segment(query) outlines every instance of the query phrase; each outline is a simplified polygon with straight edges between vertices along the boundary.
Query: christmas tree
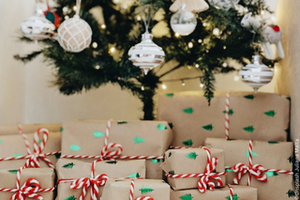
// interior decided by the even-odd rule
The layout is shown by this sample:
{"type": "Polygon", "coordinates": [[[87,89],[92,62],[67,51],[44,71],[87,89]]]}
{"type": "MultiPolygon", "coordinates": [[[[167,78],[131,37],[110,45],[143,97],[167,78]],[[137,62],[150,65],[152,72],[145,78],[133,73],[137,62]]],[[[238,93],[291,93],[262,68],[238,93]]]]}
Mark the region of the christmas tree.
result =
{"type": "MultiPolygon", "coordinates": [[[[263,0],[240,0],[235,6],[232,0],[227,0],[230,10],[223,10],[213,3],[206,12],[195,13],[197,24],[194,32],[186,36],[180,36],[171,29],[170,19],[173,14],[169,9],[173,2],[169,0],[147,0],[133,1],[128,4],[122,4],[117,0],[83,0],[81,4],[80,17],[89,24],[93,32],[91,45],[83,51],[78,53],[67,52],[62,48],[54,37],[39,42],[44,46],[40,51],[33,52],[25,56],[16,55],[15,58],[25,62],[29,61],[41,54],[45,57],[45,61],[56,68],[56,77],[55,84],[63,94],[69,95],[86,90],[97,88],[107,83],[117,84],[123,89],[129,90],[143,102],[144,120],[153,120],[155,117],[153,113],[154,107],[153,97],[164,76],[182,67],[191,66],[196,68],[201,72],[201,76],[181,78],[178,80],[191,79],[199,79],[203,85],[204,92],[209,102],[213,96],[215,79],[213,74],[220,73],[226,73],[236,70],[231,64],[226,62],[229,58],[243,65],[250,62],[257,47],[254,42],[259,40],[259,36],[253,37],[253,33],[241,26],[240,22],[246,12],[251,12],[255,15],[259,15],[261,11],[270,12],[263,0]],[[149,28],[149,33],[158,24],[164,24],[167,34],[153,38],[154,43],[161,47],[165,53],[165,60],[161,65],[145,74],[129,60],[128,53],[131,47],[140,42],[141,36],[146,30],[142,18],[152,18],[149,28]],[[176,61],[173,67],[162,73],[158,73],[169,61],[176,61]],[[102,13],[102,20],[95,19],[95,12],[102,13]]],[[[75,14],[76,0],[55,0],[58,6],[54,9],[62,22],[75,14]]],[[[263,59],[265,64],[272,66],[275,61],[263,59]]],[[[29,41],[28,38],[22,37],[21,41],[29,41]]],[[[210,2],[219,2],[215,0],[210,2]]]]}

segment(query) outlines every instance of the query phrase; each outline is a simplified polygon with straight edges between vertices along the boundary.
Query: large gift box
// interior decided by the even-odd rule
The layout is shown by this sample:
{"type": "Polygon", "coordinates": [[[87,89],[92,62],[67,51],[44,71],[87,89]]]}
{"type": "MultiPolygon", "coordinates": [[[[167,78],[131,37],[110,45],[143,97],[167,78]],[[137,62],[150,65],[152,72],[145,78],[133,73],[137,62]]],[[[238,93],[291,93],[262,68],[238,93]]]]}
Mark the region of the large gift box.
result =
{"type": "MultiPolygon", "coordinates": [[[[175,190],[186,189],[191,189],[196,188],[200,182],[203,188],[209,183],[201,180],[208,178],[207,181],[213,181],[215,186],[223,186],[226,184],[225,173],[224,155],[224,151],[220,149],[211,148],[209,149],[204,147],[202,148],[174,149],[168,150],[165,154],[165,161],[161,164],[161,168],[166,172],[167,180],[171,187],[175,190]]],[[[205,188],[204,190],[201,192],[205,192],[205,188]]]]}
{"type": "Polygon", "coordinates": [[[253,92],[231,92],[230,95],[226,95],[226,92],[217,92],[211,101],[210,106],[208,105],[208,101],[201,92],[181,92],[161,95],[160,94],[158,104],[158,120],[163,120],[173,124],[174,139],[172,145],[175,146],[198,147],[204,144],[205,138],[209,137],[224,138],[227,136],[230,139],[250,139],[266,141],[286,141],[287,135],[287,130],[289,127],[289,115],[290,101],[284,96],[278,94],[266,93],[261,93],[253,94],[253,92]],[[229,122],[225,127],[225,119],[229,122]],[[226,134],[226,127],[228,131],[226,134]]]}
{"type": "MultiPolygon", "coordinates": [[[[82,187],[74,189],[71,188],[71,183],[82,180],[79,184],[87,184],[87,181],[90,181],[92,177],[92,163],[95,161],[91,161],[75,159],[60,158],[56,164],[56,168],[58,179],[58,191],[57,200],[64,200],[73,197],[78,199],[82,193],[85,185],[82,185],[82,187]]],[[[103,175],[109,178],[145,178],[145,160],[132,160],[128,161],[118,160],[106,160],[104,161],[96,162],[94,170],[94,177],[103,175]]],[[[93,185],[88,185],[88,189],[85,196],[85,199],[90,199],[91,192],[90,191],[93,185]]],[[[102,185],[98,185],[99,189],[98,196],[101,196],[104,183],[102,185]]]]}
{"type": "Polygon", "coordinates": [[[103,191],[103,195],[101,199],[102,200],[116,200],[141,199],[149,199],[151,198],[155,200],[170,200],[170,186],[163,181],[164,180],[152,179],[138,179],[134,180],[118,179],[109,179],[104,187],[103,191]],[[130,199],[131,186],[133,186],[132,194],[133,194],[130,199]],[[142,197],[146,197],[147,198],[142,198],[142,197]]]}
{"type": "MultiPolygon", "coordinates": [[[[101,156],[100,153],[104,148],[106,152],[110,150],[105,148],[111,143],[115,143],[122,146],[122,150],[120,155],[113,158],[122,159],[130,159],[143,158],[147,159],[146,164],[146,178],[155,178],[162,179],[162,171],[159,167],[164,153],[170,145],[173,137],[172,132],[167,122],[159,121],[113,121],[113,122],[90,120],[71,120],[63,123],[62,127],[62,157],[71,157],[64,155],[91,156],[101,156]]],[[[108,157],[104,159],[110,159],[108,157]]]]}
{"type": "Polygon", "coordinates": [[[49,132],[45,129],[39,129],[35,133],[25,134],[26,133],[20,134],[0,135],[0,143],[1,147],[0,156],[0,169],[13,168],[19,168],[23,166],[26,162],[30,160],[34,163],[34,167],[54,167],[55,164],[60,154],[59,154],[61,147],[61,137],[60,132],[49,132]],[[35,154],[39,155],[37,159],[35,159],[35,154]]]}
{"type": "Polygon", "coordinates": [[[234,183],[242,185],[249,185],[258,189],[258,199],[261,200],[278,199],[283,200],[295,196],[293,189],[293,177],[292,173],[293,159],[293,142],[272,142],[245,140],[228,140],[217,138],[207,138],[205,144],[210,147],[219,148],[223,149],[225,152],[225,164],[228,168],[226,177],[227,183],[234,183]],[[249,175],[251,178],[249,181],[249,175]]]}
{"type": "MultiPolygon", "coordinates": [[[[223,200],[231,200],[230,197],[230,190],[228,186],[227,186],[223,188],[219,188],[212,191],[206,191],[205,193],[201,193],[197,190],[196,189],[188,190],[181,190],[177,191],[171,190],[171,200],[223,200]]],[[[232,200],[257,200],[257,189],[252,187],[242,186],[238,186],[234,185],[230,187],[233,189],[232,200]]]]}
{"type": "MultiPolygon", "coordinates": [[[[0,172],[1,181],[0,182],[0,200],[8,200],[14,195],[18,196],[23,194],[24,199],[31,199],[29,195],[41,195],[43,198],[43,200],[53,200],[54,196],[55,174],[54,169],[48,168],[24,168],[21,173],[19,188],[17,188],[17,173],[18,169],[1,169],[0,172]],[[30,187],[34,188],[39,191],[33,191],[31,194],[30,187]]],[[[16,197],[12,199],[17,199],[16,197]]]]}
{"type": "MultiPolygon", "coordinates": [[[[34,133],[37,129],[41,128],[45,128],[50,132],[60,132],[61,128],[61,124],[57,123],[58,124],[22,124],[23,132],[26,133],[34,133]]],[[[5,135],[18,134],[18,125],[16,124],[12,125],[0,125],[0,135],[5,135]]]]}

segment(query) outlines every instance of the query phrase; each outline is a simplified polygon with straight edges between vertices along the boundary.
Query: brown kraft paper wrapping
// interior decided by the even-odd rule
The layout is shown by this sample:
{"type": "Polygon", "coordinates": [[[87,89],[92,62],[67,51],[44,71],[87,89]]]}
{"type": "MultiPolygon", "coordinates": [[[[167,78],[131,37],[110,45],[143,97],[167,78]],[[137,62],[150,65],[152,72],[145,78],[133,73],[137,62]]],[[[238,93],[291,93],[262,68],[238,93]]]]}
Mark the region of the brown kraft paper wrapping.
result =
{"type": "MultiPolygon", "coordinates": [[[[30,133],[34,133],[37,129],[41,128],[45,128],[49,130],[49,132],[60,132],[61,128],[61,124],[57,124],[59,123],[55,124],[22,124],[23,131],[25,134],[30,133]]],[[[13,124],[15,125],[0,125],[0,135],[6,135],[19,134],[18,128],[17,124],[13,124]]]]}
{"type": "MultiPolygon", "coordinates": [[[[145,178],[145,160],[123,160],[113,161],[107,160],[105,161],[97,162],[95,170],[95,175],[106,174],[110,178],[119,178],[132,177],[136,178],[138,177],[145,178]]],[[[92,161],[75,159],[60,158],[56,164],[56,167],[58,179],[77,179],[91,176],[92,161]]],[[[67,182],[60,182],[58,185],[58,189],[57,196],[56,200],[64,200],[74,195],[78,200],[83,188],[75,189],[70,188],[71,181],[67,182]]],[[[90,199],[90,188],[89,186],[85,199],[90,199]]],[[[99,197],[102,193],[103,187],[101,185],[99,193],[99,197]]]]}
{"type": "MultiPolygon", "coordinates": [[[[0,143],[1,149],[0,154],[0,158],[8,157],[25,156],[27,155],[27,152],[24,140],[21,134],[15,134],[11,135],[0,135],[0,143]]],[[[60,151],[61,147],[61,137],[60,132],[50,132],[48,138],[48,139],[42,152],[43,153],[49,153],[53,152],[60,151]]],[[[0,169],[13,168],[18,168],[23,167],[27,159],[17,159],[19,160],[14,160],[0,161],[0,169]]],[[[31,153],[34,153],[33,146],[34,142],[33,135],[35,134],[26,134],[31,147],[31,153]]],[[[54,155],[47,156],[47,158],[55,165],[56,162],[58,157],[54,155]]],[[[48,165],[41,159],[39,159],[41,167],[48,167],[48,165]]],[[[41,131],[40,136],[41,141],[43,133],[41,131]]]]}
{"type": "MultiPolygon", "coordinates": [[[[172,123],[174,136],[172,146],[183,146],[198,147],[204,144],[205,138],[210,137],[221,138],[225,138],[225,110],[226,92],[216,92],[209,107],[208,102],[201,92],[178,92],[159,96],[158,111],[158,119],[172,123]]],[[[230,108],[229,112],[230,122],[229,139],[250,139],[266,141],[286,141],[287,135],[286,131],[289,126],[289,115],[290,101],[284,96],[278,94],[266,93],[261,93],[253,94],[253,92],[231,92],[230,103],[230,108]]]]}
{"type": "MultiPolygon", "coordinates": [[[[136,179],[134,183],[133,199],[135,199],[139,197],[146,196],[153,198],[155,200],[170,200],[170,186],[163,181],[164,180],[152,179],[136,179]]],[[[131,180],[117,179],[109,179],[104,187],[103,191],[103,195],[101,199],[102,200],[128,200],[130,196],[130,188],[131,180]]]]}
{"type": "MultiPolygon", "coordinates": [[[[42,189],[50,188],[54,187],[55,175],[54,169],[48,168],[27,168],[22,170],[20,182],[20,187],[22,187],[25,182],[30,178],[32,178],[36,179],[39,183],[42,189]]],[[[11,168],[13,169],[1,169],[0,172],[1,181],[0,182],[0,188],[16,189],[16,171],[19,169],[15,169],[11,168]]],[[[43,200],[53,200],[54,196],[53,190],[52,192],[43,192],[37,193],[42,195],[43,196],[43,200]]],[[[9,200],[12,195],[13,197],[14,192],[0,192],[0,199],[3,200],[9,200]]],[[[27,197],[26,200],[31,200],[33,199],[27,197]]]]}
{"type": "MultiPolygon", "coordinates": [[[[167,150],[170,145],[173,138],[172,130],[170,128],[167,122],[159,121],[112,121],[108,141],[108,143],[117,143],[122,145],[123,150],[121,155],[126,156],[163,156],[165,151],[167,150]]],[[[62,155],[82,155],[99,156],[104,144],[105,133],[107,124],[107,121],[85,120],[71,120],[63,123],[62,140],[62,155]]],[[[159,160],[146,160],[146,178],[155,178],[162,179],[162,171],[159,167],[159,160]]]]}
{"type": "MultiPolygon", "coordinates": [[[[230,200],[230,191],[228,186],[227,186],[223,188],[218,188],[212,191],[207,190],[205,193],[200,193],[197,189],[187,190],[181,190],[177,191],[171,190],[171,200],[230,200]]],[[[232,186],[234,194],[233,199],[234,200],[257,200],[257,189],[252,187],[244,186],[240,186],[234,185],[232,186]]]]}
{"type": "MultiPolygon", "coordinates": [[[[162,168],[164,172],[169,173],[171,172],[175,174],[189,174],[204,173],[207,165],[207,154],[205,150],[200,148],[190,148],[186,149],[176,149],[168,150],[165,154],[165,161],[161,164],[161,168],[162,168]]],[[[175,190],[186,189],[190,189],[197,188],[197,184],[199,180],[199,177],[192,178],[167,178],[169,185],[175,190]]],[[[224,155],[224,151],[220,149],[211,148],[209,149],[211,153],[211,157],[218,157],[218,162],[216,168],[216,172],[225,172],[224,155]]],[[[224,186],[226,183],[225,174],[220,177],[224,186]]],[[[217,186],[217,182],[213,179],[212,179],[216,186],[217,186]]]]}
{"type": "MultiPolygon", "coordinates": [[[[262,165],[266,169],[276,169],[283,170],[292,171],[293,149],[293,142],[275,142],[253,141],[252,156],[252,161],[253,165],[258,164],[262,165]]],[[[283,200],[287,200],[294,196],[293,185],[293,176],[288,174],[275,173],[271,172],[266,172],[267,178],[267,182],[261,182],[257,180],[253,175],[251,178],[251,182],[250,186],[258,188],[258,199],[261,200],[278,199],[283,200]]],[[[207,138],[205,144],[210,147],[219,148],[223,149],[225,152],[225,165],[231,167],[238,163],[242,163],[249,166],[248,151],[249,144],[249,140],[238,140],[226,141],[225,139],[211,138],[207,138]]],[[[236,176],[235,172],[229,172],[233,170],[227,170],[228,172],[226,176],[227,183],[233,184],[233,180],[236,176]]],[[[246,173],[242,178],[239,183],[241,185],[247,185],[248,173],[246,173]]]]}

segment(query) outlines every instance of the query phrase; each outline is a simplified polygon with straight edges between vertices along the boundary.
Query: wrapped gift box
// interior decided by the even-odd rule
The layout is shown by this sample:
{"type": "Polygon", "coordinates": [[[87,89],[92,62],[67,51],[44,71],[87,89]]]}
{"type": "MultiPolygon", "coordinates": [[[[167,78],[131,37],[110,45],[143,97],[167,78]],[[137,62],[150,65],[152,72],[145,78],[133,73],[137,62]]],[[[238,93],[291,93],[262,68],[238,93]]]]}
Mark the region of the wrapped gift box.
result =
{"type": "MultiPolygon", "coordinates": [[[[275,142],[253,141],[252,146],[252,165],[259,164],[265,169],[270,169],[292,171],[293,149],[293,142],[275,142]]],[[[268,171],[263,173],[267,178],[266,182],[258,181],[252,174],[250,186],[254,187],[258,189],[258,199],[262,200],[277,199],[283,200],[293,196],[294,192],[293,175],[277,172],[268,171]]],[[[225,152],[225,165],[231,167],[239,163],[249,166],[249,140],[234,140],[228,141],[224,139],[214,138],[207,138],[205,144],[210,147],[219,148],[223,149],[225,152]]],[[[232,184],[237,174],[231,169],[227,169],[226,182],[232,184]]],[[[248,171],[241,179],[239,182],[240,185],[247,185],[248,175],[248,171]]]]}
{"type": "MultiPolygon", "coordinates": [[[[172,132],[167,122],[157,121],[116,121],[111,123],[110,132],[109,131],[108,143],[117,143],[122,145],[123,150],[121,154],[123,156],[163,156],[164,153],[170,145],[173,137],[172,132]]],[[[62,155],[80,155],[99,156],[101,151],[104,147],[107,121],[78,120],[71,120],[63,123],[62,140],[62,155]]],[[[161,160],[153,159],[146,160],[146,178],[162,178],[162,171],[159,167],[161,160]]]]}
{"type": "MultiPolygon", "coordinates": [[[[230,191],[228,186],[227,186],[223,188],[219,188],[212,191],[206,191],[205,193],[201,193],[197,190],[196,189],[188,190],[181,190],[177,191],[171,190],[171,200],[223,200],[230,200],[230,191]]],[[[252,187],[242,186],[238,186],[234,185],[236,186],[231,186],[233,190],[233,200],[257,200],[257,189],[252,187]]]]}
{"type": "MultiPolygon", "coordinates": [[[[28,133],[34,133],[37,129],[41,128],[45,128],[49,130],[49,132],[60,132],[61,128],[61,124],[57,124],[59,123],[55,124],[22,124],[23,130],[23,132],[27,134],[28,133]]],[[[18,134],[18,128],[17,124],[13,125],[0,125],[0,135],[5,135],[18,134]]]]}
{"type": "MultiPolygon", "coordinates": [[[[23,137],[18,133],[16,134],[4,135],[0,135],[0,143],[1,149],[0,154],[0,158],[15,157],[25,156],[28,154],[27,151],[23,137]]],[[[50,132],[48,138],[48,139],[43,150],[42,149],[42,154],[60,151],[61,147],[61,137],[60,132],[50,132]]],[[[0,161],[0,169],[13,168],[18,168],[22,167],[25,163],[27,159],[18,159],[16,160],[6,160],[0,161]]],[[[31,134],[26,134],[29,142],[30,144],[31,152],[33,155],[34,151],[34,135],[33,133],[31,134]]],[[[50,155],[46,157],[55,165],[56,162],[59,156],[59,154],[55,154],[57,155],[50,155]]],[[[41,159],[39,159],[41,167],[48,167],[48,165],[41,159]]],[[[41,133],[39,143],[43,138],[42,133],[41,133]]]]}
{"type": "MultiPolygon", "coordinates": [[[[161,168],[167,173],[172,174],[204,174],[205,171],[208,164],[207,155],[206,149],[198,148],[189,148],[187,149],[176,149],[168,150],[165,154],[165,161],[161,164],[161,168]]],[[[198,180],[199,182],[200,177],[180,178],[168,178],[168,182],[174,190],[186,189],[190,189],[197,188],[198,180]]],[[[215,172],[225,172],[224,155],[224,150],[212,148],[208,150],[210,150],[211,154],[211,158],[216,156],[217,160],[217,164],[215,168],[215,172]]],[[[221,180],[224,186],[226,183],[225,175],[220,175],[221,180]]],[[[215,184],[217,186],[215,179],[211,179],[215,184]]]]}
{"type": "MultiPolygon", "coordinates": [[[[60,158],[56,164],[56,168],[57,174],[59,180],[57,200],[64,200],[68,198],[73,196],[77,198],[81,195],[82,188],[76,189],[71,189],[70,185],[73,179],[74,180],[92,176],[91,175],[92,165],[92,161],[75,159],[60,158]],[[59,181],[62,180],[67,180],[70,179],[69,181],[59,181]]],[[[116,161],[110,160],[102,161],[96,163],[95,171],[95,175],[106,174],[110,178],[145,178],[145,160],[124,160],[126,161],[120,160],[116,161]]],[[[90,199],[90,188],[89,188],[86,195],[85,199],[90,199]]],[[[103,187],[100,187],[99,196],[101,196],[103,187]]]]}
{"type": "MultiPolygon", "coordinates": [[[[198,147],[204,144],[206,137],[225,138],[225,120],[226,98],[226,92],[216,92],[209,106],[206,98],[199,92],[180,92],[170,94],[160,95],[158,103],[158,119],[172,123],[174,136],[172,146],[183,146],[198,147]]],[[[287,130],[289,127],[289,117],[290,101],[284,96],[278,94],[266,93],[261,93],[253,94],[253,92],[232,92],[230,96],[229,107],[228,113],[230,122],[229,131],[229,139],[250,139],[266,141],[286,141],[287,135],[287,130]]]]}
{"type": "MultiPolygon", "coordinates": [[[[164,180],[152,179],[138,179],[134,181],[133,199],[144,196],[147,196],[154,199],[155,200],[170,200],[170,186],[163,181],[164,180]]],[[[130,190],[131,180],[119,179],[109,179],[104,187],[103,192],[102,200],[128,200],[130,195],[130,190]]]]}
{"type": "MultiPolygon", "coordinates": [[[[35,179],[39,182],[41,189],[53,188],[55,184],[54,182],[55,180],[55,174],[54,169],[48,168],[27,168],[22,170],[20,181],[20,187],[22,187],[28,179],[34,178],[35,179]]],[[[17,173],[18,169],[1,169],[0,172],[1,181],[0,182],[0,188],[15,189],[16,189],[16,181],[17,173]]],[[[41,194],[43,198],[43,200],[53,200],[54,196],[54,192],[52,191],[48,191],[50,192],[39,192],[36,194],[41,194]]],[[[0,199],[5,200],[7,200],[16,193],[14,192],[8,192],[0,191],[0,199]]]]}

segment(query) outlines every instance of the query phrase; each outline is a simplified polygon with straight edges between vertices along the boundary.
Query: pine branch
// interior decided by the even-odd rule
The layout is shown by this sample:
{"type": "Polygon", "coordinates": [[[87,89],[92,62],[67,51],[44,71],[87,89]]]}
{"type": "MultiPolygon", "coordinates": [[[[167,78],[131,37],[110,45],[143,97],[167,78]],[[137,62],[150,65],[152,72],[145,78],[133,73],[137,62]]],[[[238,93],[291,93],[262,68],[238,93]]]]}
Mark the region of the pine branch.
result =
{"type": "Polygon", "coordinates": [[[26,63],[33,60],[34,59],[39,55],[43,53],[43,51],[36,51],[34,52],[29,54],[25,56],[15,55],[14,56],[15,59],[24,62],[22,63],[26,63]]]}

